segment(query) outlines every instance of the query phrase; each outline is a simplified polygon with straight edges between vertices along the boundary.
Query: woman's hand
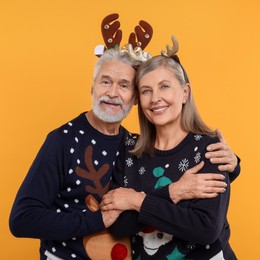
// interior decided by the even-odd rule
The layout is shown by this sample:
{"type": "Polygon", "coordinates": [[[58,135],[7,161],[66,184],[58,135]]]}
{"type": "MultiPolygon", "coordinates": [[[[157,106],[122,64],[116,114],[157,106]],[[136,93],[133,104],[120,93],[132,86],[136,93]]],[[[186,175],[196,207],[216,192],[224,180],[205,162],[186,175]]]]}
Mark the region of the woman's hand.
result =
{"type": "Polygon", "coordinates": [[[226,189],[227,184],[223,181],[225,177],[221,174],[209,173],[198,173],[205,163],[202,161],[197,165],[191,168],[184,173],[179,180],[169,185],[169,192],[171,200],[176,204],[182,200],[195,199],[199,198],[203,199],[204,198],[212,198],[216,197],[220,193],[225,192],[225,187],[226,189]]]}
{"type": "Polygon", "coordinates": [[[118,188],[108,192],[108,193],[103,196],[102,201],[100,205],[101,210],[105,211],[106,210],[118,210],[122,211],[129,210],[133,210],[140,211],[140,208],[143,201],[145,197],[145,194],[141,192],[136,192],[135,190],[128,188],[118,188]]]}

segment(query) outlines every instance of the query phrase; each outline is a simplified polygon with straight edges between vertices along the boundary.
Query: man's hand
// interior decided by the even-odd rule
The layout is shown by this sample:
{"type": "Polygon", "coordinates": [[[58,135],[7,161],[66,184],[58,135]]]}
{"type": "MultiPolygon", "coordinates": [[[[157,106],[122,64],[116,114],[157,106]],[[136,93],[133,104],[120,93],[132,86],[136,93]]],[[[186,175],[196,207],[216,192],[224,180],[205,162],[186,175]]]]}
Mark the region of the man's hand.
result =
{"type": "Polygon", "coordinates": [[[220,193],[225,192],[225,187],[226,189],[227,184],[223,181],[225,177],[221,174],[207,173],[197,173],[203,167],[204,163],[203,161],[197,165],[190,169],[186,171],[178,181],[173,183],[169,185],[169,191],[172,201],[176,204],[182,200],[194,199],[199,198],[212,198],[216,197],[220,193]]]}
{"type": "Polygon", "coordinates": [[[217,128],[216,133],[217,135],[220,140],[220,142],[213,144],[212,144],[207,147],[207,151],[208,151],[205,155],[205,156],[208,160],[209,158],[211,163],[216,164],[220,164],[217,168],[221,171],[233,172],[238,163],[237,157],[236,156],[226,142],[220,130],[218,129],[217,128]]]}
{"type": "Polygon", "coordinates": [[[120,214],[122,212],[118,210],[110,210],[108,211],[101,211],[102,216],[105,227],[107,228],[113,224],[116,220],[120,214]]]}

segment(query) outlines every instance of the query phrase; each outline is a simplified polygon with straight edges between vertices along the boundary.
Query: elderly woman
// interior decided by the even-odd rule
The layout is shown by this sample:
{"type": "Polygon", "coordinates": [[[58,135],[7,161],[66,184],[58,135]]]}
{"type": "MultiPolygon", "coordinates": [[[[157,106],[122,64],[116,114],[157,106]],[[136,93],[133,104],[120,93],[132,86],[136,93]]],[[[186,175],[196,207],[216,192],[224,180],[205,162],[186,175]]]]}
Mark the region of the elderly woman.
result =
{"type": "Polygon", "coordinates": [[[237,258],[229,245],[230,229],[226,217],[228,209],[230,194],[230,183],[228,174],[219,171],[218,166],[211,163],[205,156],[207,145],[219,142],[215,134],[203,121],[199,115],[192,96],[190,83],[186,73],[175,54],[169,57],[161,56],[153,57],[140,66],[137,72],[136,78],[139,94],[139,103],[140,137],[131,134],[121,150],[113,175],[113,188],[118,188],[111,191],[103,197],[101,210],[119,210],[123,212],[111,228],[111,232],[119,236],[131,235],[133,259],[180,259],[215,260],[219,259],[232,260],[237,258]],[[211,198],[201,199],[190,199],[179,201],[171,196],[172,187],[186,171],[196,165],[203,168],[199,172],[204,173],[210,172],[222,175],[226,183],[226,191],[211,198]]]}

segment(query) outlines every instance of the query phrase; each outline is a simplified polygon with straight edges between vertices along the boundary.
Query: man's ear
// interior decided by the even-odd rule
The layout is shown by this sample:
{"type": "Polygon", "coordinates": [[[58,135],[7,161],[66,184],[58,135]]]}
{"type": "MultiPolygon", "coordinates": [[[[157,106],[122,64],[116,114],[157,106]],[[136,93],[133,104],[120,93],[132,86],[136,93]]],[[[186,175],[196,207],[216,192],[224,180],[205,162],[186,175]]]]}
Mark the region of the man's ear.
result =
{"type": "Polygon", "coordinates": [[[134,97],[134,100],[133,105],[137,105],[138,103],[138,97],[139,93],[137,92],[134,97]]]}

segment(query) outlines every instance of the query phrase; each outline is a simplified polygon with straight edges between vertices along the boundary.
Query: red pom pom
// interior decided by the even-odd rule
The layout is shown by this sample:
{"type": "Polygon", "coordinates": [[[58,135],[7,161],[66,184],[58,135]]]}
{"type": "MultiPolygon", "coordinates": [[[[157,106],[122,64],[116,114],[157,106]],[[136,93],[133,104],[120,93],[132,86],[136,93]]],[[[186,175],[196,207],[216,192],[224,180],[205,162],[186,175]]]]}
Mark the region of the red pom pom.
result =
{"type": "Polygon", "coordinates": [[[112,260],[122,260],[126,258],[128,253],[127,247],[124,244],[118,243],[114,245],[112,249],[111,254],[112,260]]]}

